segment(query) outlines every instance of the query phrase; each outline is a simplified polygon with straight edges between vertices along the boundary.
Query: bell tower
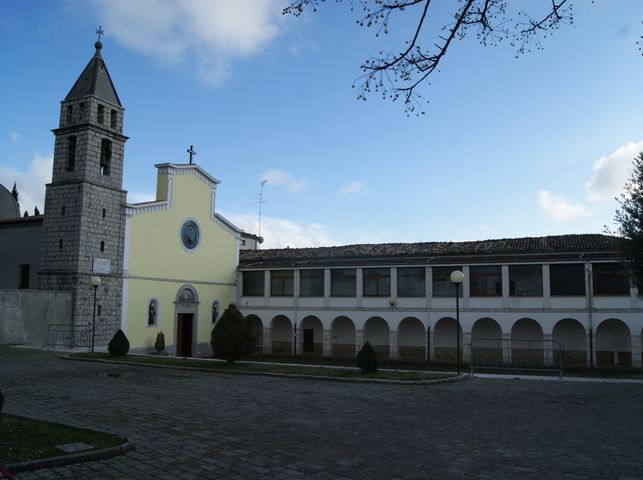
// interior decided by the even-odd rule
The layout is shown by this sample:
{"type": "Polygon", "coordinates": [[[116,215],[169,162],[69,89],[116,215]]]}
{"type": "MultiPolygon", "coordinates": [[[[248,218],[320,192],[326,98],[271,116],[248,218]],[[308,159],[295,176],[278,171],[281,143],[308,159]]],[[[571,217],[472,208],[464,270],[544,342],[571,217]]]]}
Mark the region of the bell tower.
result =
{"type": "Polygon", "coordinates": [[[52,181],[46,185],[45,208],[41,249],[40,289],[74,291],[74,329],[91,328],[93,313],[93,288],[90,282],[91,275],[101,276],[101,283],[97,291],[96,332],[95,337],[96,345],[105,345],[119,327],[122,307],[122,286],[126,193],[122,187],[124,147],[127,137],[122,134],[124,110],[102,57],[99,28],[99,40],[95,44],[95,53],[61,104],[59,127],[53,130],[55,140],[52,181]]]}

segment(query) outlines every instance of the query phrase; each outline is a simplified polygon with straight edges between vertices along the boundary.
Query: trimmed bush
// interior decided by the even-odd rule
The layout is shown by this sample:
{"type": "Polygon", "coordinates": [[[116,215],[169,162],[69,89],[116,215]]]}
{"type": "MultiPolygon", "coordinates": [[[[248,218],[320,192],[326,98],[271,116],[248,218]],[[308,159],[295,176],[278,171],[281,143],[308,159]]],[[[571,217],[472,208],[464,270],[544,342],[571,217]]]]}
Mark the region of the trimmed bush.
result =
{"type": "Polygon", "coordinates": [[[364,372],[376,372],[378,369],[379,359],[377,353],[367,340],[367,342],[363,346],[358,354],[356,358],[356,362],[359,368],[364,372]]]}
{"type": "Polygon", "coordinates": [[[123,356],[127,354],[129,350],[130,346],[129,342],[126,336],[123,331],[119,329],[109,343],[108,350],[111,355],[118,356],[123,356]]]}
{"type": "Polygon", "coordinates": [[[164,335],[162,331],[160,331],[157,335],[157,337],[154,346],[155,350],[160,353],[164,351],[165,349],[165,342],[164,335]]]}
{"type": "Polygon", "coordinates": [[[253,351],[255,344],[255,338],[254,331],[251,324],[241,313],[238,309],[232,302],[224,312],[212,331],[211,338],[211,345],[215,356],[224,359],[229,363],[236,361],[249,354],[253,351]]]}

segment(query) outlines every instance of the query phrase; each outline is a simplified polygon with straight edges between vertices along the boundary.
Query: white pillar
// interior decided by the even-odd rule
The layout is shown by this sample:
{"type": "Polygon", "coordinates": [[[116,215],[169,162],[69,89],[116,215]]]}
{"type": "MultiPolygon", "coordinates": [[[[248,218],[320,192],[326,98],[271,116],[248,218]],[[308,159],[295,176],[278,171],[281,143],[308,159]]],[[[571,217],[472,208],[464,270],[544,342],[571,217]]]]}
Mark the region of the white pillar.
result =
{"type": "Polygon", "coordinates": [[[264,328],[263,331],[263,342],[262,353],[269,355],[273,354],[272,353],[272,348],[271,329],[269,328],[264,328]]]}
{"type": "Polygon", "coordinates": [[[511,353],[512,342],[511,341],[511,333],[502,333],[502,361],[504,365],[510,364],[512,362],[511,353]]]}
{"type": "Polygon", "coordinates": [[[322,356],[325,358],[332,358],[332,331],[329,329],[323,329],[323,352],[322,356]]]}
{"type": "Polygon", "coordinates": [[[463,332],[462,337],[462,350],[463,348],[462,359],[463,363],[470,363],[471,359],[471,332],[463,332]]]}
{"type": "Polygon", "coordinates": [[[389,358],[392,360],[398,360],[399,356],[398,341],[398,330],[391,330],[389,333],[389,358]]]}
{"type": "Polygon", "coordinates": [[[553,353],[552,336],[551,334],[543,334],[543,343],[544,367],[550,367],[554,365],[553,353]]]}
{"type": "Polygon", "coordinates": [[[296,321],[293,324],[293,340],[292,338],[293,344],[293,355],[296,356],[300,353],[299,352],[300,348],[298,347],[301,342],[300,338],[302,333],[298,328],[296,321]]]}
{"type": "Polygon", "coordinates": [[[586,335],[587,340],[586,341],[587,348],[586,349],[587,354],[586,355],[587,359],[586,364],[588,368],[591,364],[596,368],[596,336],[593,330],[586,335]],[[590,345],[592,346],[590,350],[590,345]]]}
{"type": "Polygon", "coordinates": [[[642,367],[641,356],[641,335],[632,335],[631,340],[631,361],[632,367],[636,367],[640,368],[642,367]]]}
{"type": "Polygon", "coordinates": [[[434,332],[434,328],[430,329],[429,341],[430,349],[429,354],[429,358],[431,362],[435,361],[435,349],[434,332]]]}
{"type": "Polygon", "coordinates": [[[356,330],[355,335],[355,355],[360,351],[363,345],[363,330],[356,330]]]}

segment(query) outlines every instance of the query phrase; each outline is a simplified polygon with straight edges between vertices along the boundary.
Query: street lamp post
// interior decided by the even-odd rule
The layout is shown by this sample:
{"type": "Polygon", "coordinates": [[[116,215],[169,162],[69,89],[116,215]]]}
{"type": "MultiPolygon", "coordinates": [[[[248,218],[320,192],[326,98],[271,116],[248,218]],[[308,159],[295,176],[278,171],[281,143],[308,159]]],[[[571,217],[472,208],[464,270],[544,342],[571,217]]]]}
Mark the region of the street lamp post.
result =
{"type": "Polygon", "coordinates": [[[97,289],[101,283],[101,278],[97,276],[91,276],[90,282],[94,290],[93,303],[93,312],[92,327],[91,348],[91,352],[94,352],[95,328],[96,312],[96,305],[97,289]]]}
{"type": "Polygon", "coordinates": [[[454,285],[456,290],[456,341],[457,373],[459,376],[461,372],[460,351],[460,333],[459,310],[459,287],[462,283],[464,279],[464,275],[462,271],[458,270],[454,270],[450,275],[450,279],[454,285]]]}

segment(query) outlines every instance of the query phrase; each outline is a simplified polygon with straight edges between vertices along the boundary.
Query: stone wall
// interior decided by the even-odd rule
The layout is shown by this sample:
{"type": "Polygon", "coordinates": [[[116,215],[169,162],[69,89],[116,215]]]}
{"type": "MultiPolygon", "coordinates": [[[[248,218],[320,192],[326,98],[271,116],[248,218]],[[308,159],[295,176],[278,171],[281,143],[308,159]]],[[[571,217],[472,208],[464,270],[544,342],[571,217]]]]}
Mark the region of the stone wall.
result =
{"type": "Polygon", "coordinates": [[[503,362],[502,348],[472,348],[472,355],[473,363],[478,365],[489,366],[501,366],[503,362]]]}
{"type": "Polygon", "coordinates": [[[283,355],[288,356],[292,355],[292,342],[288,341],[272,341],[272,355],[283,355]]]}
{"type": "Polygon", "coordinates": [[[355,344],[332,344],[332,357],[338,359],[354,359],[356,355],[355,350],[355,344]]]}
{"type": "Polygon", "coordinates": [[[403,346],[399,346],[399,361],[412,361],[414,362],[419,361],[425,361],[425,347],[403,346]]]}
{"type": "Polygon", "coordinates": [[[23,344],[41,347],[47,344],[48,326],[53,324],[72,325],[73,303],[73,295],[68,292],[52,292],[28,290],[0,290],[0,344],[23,344]]]}

